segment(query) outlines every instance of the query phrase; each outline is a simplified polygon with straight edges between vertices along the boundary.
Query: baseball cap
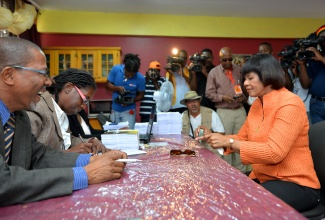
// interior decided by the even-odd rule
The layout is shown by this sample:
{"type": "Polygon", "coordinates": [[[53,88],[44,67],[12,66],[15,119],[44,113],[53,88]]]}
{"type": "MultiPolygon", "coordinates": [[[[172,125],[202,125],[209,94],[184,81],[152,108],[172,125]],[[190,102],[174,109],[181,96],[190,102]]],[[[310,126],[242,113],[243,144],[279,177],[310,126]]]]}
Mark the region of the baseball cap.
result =
{"type": "Polygon", "coordinates": [[[149,69],[159,69],[160,71],[160,66],[161,66],[159,62],[157,61],[152,61],[149,66],[149,69]]]}
{"type": "Polygon", "coordinates": [[[320,27],[316,30],[316,32],[315,33],[317,37],[319,37],[321,33],[322,34],[325,30],[325,25],[324,25],[320,27]]]}

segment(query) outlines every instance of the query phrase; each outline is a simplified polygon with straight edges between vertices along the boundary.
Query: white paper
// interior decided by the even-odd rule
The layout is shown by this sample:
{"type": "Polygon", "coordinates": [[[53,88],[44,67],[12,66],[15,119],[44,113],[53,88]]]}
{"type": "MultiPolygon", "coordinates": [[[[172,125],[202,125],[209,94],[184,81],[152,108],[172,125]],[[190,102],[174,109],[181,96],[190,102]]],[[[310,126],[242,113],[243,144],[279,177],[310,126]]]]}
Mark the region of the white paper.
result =
{"type": "Polygon", "coordinates": [[[123,150],[121,151],[128,150],[138,150],[139,148],[139,135],[137,130],[117,130],[115,131],[109,131],[106,133],[101,135],[101,141],[105,146],[107,148],[112,149],[123,150]]]}
{"type": "Polygon", "coordinates": [[[158,130],[158,134],[181,134],[182,128],[182,118],[180,113],[178,112],[158,112],[157,114],[158,130]]]}
{"type": "MultiPolygon", "coordinates": [[[[134,129],[139,131],[139,134],[146,134],[148,125],[148,122],[143,122],[141,123],[135,123],[135,125],[134,129]]],[[[159,123],[155,122],[154,121],[151,133],[154,134],[152,135],[158,134],[158,124],[159,123]]]]}
{"type": "Polygon", "coordinates": [[[128,154],[126,155],[130,155],[128,156],[133,155],[145,154],[148,152],[141,150],[137,150],[130,149],[126,150],[121,150],[126,153],[128,154]]]}
{"type": "Polygon", "coordinates": [[[222,156],[224,153],[224,149],[222,148],[218,148],[217,150],[222,156]]]}
{"type": "Polygon", "coordinates": [[[105,123],[107,124],[103,125],[103,129],[106,130],[119,130],[119,129],[128,127],[129,123],[127,122],[122,122],[115,124],[117,125],[112,124],[112,122],[107,122],[105,123]]]}

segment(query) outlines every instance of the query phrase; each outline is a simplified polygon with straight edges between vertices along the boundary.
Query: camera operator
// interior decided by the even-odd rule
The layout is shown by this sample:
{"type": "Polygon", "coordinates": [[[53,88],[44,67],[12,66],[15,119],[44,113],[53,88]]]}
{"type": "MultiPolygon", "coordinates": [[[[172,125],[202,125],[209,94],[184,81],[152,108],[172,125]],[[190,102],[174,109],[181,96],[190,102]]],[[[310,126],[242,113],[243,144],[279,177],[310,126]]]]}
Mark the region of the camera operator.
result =
{"type": "Polygon", "coordinates": [[[291,67],[287,67],[283,68],[284,72],[286,72],[286,74],[290,74],[290,75],[292,78],[292,92],[297,95],[301,98],[305,105],[305,106],[309,121],[310,121],[310,117],[309,108],[311,95],[309,94],[309,90],[302,87],[299,77],[300,73],[299,68],[299,63],[303,63],[303,61],[296,59],[297,60],[293,60],[290,66],[291,67]]]}
{"type": "MultiPolygon", "coordinates": [[[[149,122],[151,110],[152,106],[156,105],[156,103],[153,97],[154,92],[160,89],[161,85],[165,82],[165,78],[160,76],[161,64],[157,61],[152,61],[149,66],[149,68],[147,72],[145,77],[146,81],[146,86],[145,91],[144,98],[140,103],[140,110],[141,122],[149,122]]],[[[156,117],[155,120],[156,122],[156,117]]]]}
{"type": "Polygon", "coordinates": [[[145,86],[145,79],[143,75],[138,71],[141,65],[139,55],[131,54],[126,54],[123,60],[123,64],[119,64],[114,66],[110,72],[107,81],[106,85],[106,89],[113,92],[112,101],[113,101],[112,108],[112,112],[109,118],[115,123],[128,121],[130,129],[134,129],[136,118],[136,106],[135,102],[142,100],[144,96],[145,86]]]}
{"type": "Polygon", "coordinates": [[[187,52],[184,50],[180,50],[178,54],[174,57],[168,57],[167,64],[165,68],[167,72],[166,74],[166,78],[173,84],[174,91],[172,103],[172,108],[171,106],[170,112],[179,112],[181,113],[187,109],[184,105],[180,104],[180,102],[183,98],[187,92],[191,90],[190,87],[191,84],[190,73],[187,66],[186,67],[187,57],[187,52]]]}
{"type": "MultiPolygon", "coordinates": [[[[302,61],[298,60],[297,61],[299,65],[300,73],[299,77],[301,84],[304,89],[309,89],[309,93],[311,94],[310,107],[310,113],[311,125],[321,121],[325,120],[325,88],[324,83],[325,85],[325,60],[324,55],[325,45],[325,41],[322,41],[319,45],[323,54],[320,53],[316,48],[312,47],[307,48],[306,51],[311,51],[315,54],[311,59],[303,60],[302,61]]],[[[325,24],[316,30],[315,34],[318,39],[325,38],[325,24]]]]}
{"type": "Polygon", "coordinates": [[[213,54],[211,49],[207,48],[206,48],[201,51],[201,57],[197,64],[195,65],[200,65],[201,67],[199,71],[193,71],[192,68],[194,64],[194,62],[193,62],[189,65],[189,69],[191,74],[191,89],[197,92],[199,96],[201,96],[202,97],[200,105],[206,107],[213,109],[215,111],[216,109],[212,101],[205,96],[206,85],[207,81],[208,75],[211,69],[215,67],[213,63],[213,58],[214,60],[213,54]]]}

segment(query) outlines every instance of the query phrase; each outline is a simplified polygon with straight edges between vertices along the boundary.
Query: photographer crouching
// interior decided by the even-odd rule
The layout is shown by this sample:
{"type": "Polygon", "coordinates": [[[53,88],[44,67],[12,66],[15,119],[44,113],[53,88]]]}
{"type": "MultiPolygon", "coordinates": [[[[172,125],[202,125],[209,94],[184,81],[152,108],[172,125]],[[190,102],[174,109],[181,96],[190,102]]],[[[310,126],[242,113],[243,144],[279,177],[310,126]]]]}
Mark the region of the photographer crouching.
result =
{"type": "Polygon", "coordinates": [[[113,103],[110,118],[114,123],[124,122],[128,121],[130,129],[134,129],[136,118],[136,106],[135,102],[142,100],[144,96],[145,86],[145,79],[143,75],[138,71],[141,65],[139,56],[135,54],[126,54],[123,60],[123,64],[119,64],[114,66],[110,72],[107,81],[106,85],[106,89],[113,92],[112,99],[113,103]]]}
{"type": "Polygon", "coordinates": [[[325,60],[324,56],[325,48],[325,25],[324,25],[317,29],[314,35],[318,43],[316,47],[313,46],[306,48],[306,52],[301,53],[300,57],[305,59],[297,59],[297,64],[298,62],[300,72],[299,77],[301,85],[305,89],[309,89],[309,94],[311,94],[310,105],[309,104],[311,125],[324,120],[325,120],[325,65],[325,60]]]}

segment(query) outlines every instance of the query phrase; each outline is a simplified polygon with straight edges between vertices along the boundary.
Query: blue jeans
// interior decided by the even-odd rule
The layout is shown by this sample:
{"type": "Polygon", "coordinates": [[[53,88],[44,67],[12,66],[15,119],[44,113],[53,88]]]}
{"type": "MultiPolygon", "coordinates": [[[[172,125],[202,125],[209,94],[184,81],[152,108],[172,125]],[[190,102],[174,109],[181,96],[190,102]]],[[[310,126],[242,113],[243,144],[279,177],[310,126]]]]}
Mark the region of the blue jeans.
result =
{"type": "Polygon", "coordinates": [[[112,110],[110,117],[110,120],[115,123],[124,122],[128,121],[129,125],[129,129],[134,129],[136,118],[136,109],[131,109],[133,110],[128,110],[121,112],[119,112],[112,110]]]}
{"type": "Polygon", "coordinates": [[[315,124],[316,123],[325,120],[325,102],[316,100],[317,99],[311,98],[310,101],[310,114],[311,124],[315,124]]]}

